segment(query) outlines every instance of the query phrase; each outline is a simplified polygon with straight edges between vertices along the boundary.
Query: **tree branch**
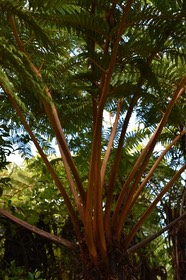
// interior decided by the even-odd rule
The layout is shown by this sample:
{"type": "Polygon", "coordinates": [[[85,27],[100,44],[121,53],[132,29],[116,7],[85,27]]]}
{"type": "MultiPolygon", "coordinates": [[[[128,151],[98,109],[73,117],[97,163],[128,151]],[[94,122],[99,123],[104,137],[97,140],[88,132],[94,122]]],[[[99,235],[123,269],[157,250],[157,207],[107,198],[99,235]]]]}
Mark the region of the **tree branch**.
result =
{"type": "MultiPolygon", "coordinates": [[[[49,100],[45,99],[46,100],[42,99],[45,110],[45,111],[49,119],[55,134],[58,141],[58,145],[60,146],[60,150],[63,161],[66,161],[65,168],[67,168],[67,164],[68,164],[71,170],[75,180],[82,200],[82,204],[85,205],[85,192],[81,181],[75,165],[70,152],[64,136],[62,127],[59,118],[56,108],[52,100],[52,98],[48,88],[46,86],[45,90],[46,96],[47,96],[49,100]]],[[[24,54],[31,67],[38,77],[39,76],[41,79],[41,75],[39,71],[31,61],[25,52],[24,48],[16,28],[15,21],[13,17],[13,15],[10,19],[10,24],[16,41],[20,51],[24,54]]],[[[67,171],[70,177],[72,175],[67,171]]],[[[71,177],[71,179],[69,183],[73,181],[71,177]]]]}
{"type": "Polygon", "coordinates": [[[182,131],[166,148],[158,158],[151,168],[149,172],[141,184],[138,188],[133,197],[132,204],[131,206],[133,206],[133,205],[136,201],[143,189],[151,177],[154,171],[157,167],[158,165],[165,155],[171,148],[174,144],[178,142],[181,137],[185,134],[185,131],[182,131]]]}
{"type": "Polygon", "coordinates": [[[102,74],[100,85],[100,97],[98,105],[97,114],[95,124],[95,128],[93,138],[92,151],[90,164],[89,181],[87,193],[86,212],[86,217],[87,223],[91,223],[87,221],[91,218],[93,209],[92,208],[92,195],[94,192],[94,230],[95,238],[98,242],[98,246],[103,253],[103,258],[105,255],[106,245],[103,222],[102,201],[101,175],[100,173],[101,165],[101,151],[102,125],[103,111],[104,107],[107,97],[110,85],[110,83],[116,60],[119,43],[122,35],[125,29],[125,25],[127,20],[128,13],[132,4],[134,0],[128,0],[124,8],[123,9],[123,13],[116,37],[114,42],[108,69],[102,74]]]}
{"type": "Polygon", "coordinates": [[[136,224],[134,226],[127,236],[125,240],[125,246],[127,247],[130,245],[131,241],[134,237],[137,232],[144,222],[149,216],[152,212],[157,204],[162,198],[165,194],[171,187],[182,173],[186,168],[186,163],[185,166],[184,164],[171,179],[169,182],[163,189],[156,198],[150,205],[148,208],[140,218],[136,224]]]}
{"type": "Polygon", "coordinates": [[[166,123],[174,105],[179,97],[183,93],[186,80],[186,76],[181,79],[180,83],[175,91],[171,100],[156,130],[152,136],[148,143],[137,160],[126,181],[123,186],[123,188],[121,192],[117,202],[116,209],[119,213],[119,208],[121,211],[121,215],[117,224],[116,228],[116,236],[117,236],[116,240],[119,240],[121,235],[122,227],[127,215],[128,211],[128,206],[131,202],[136,189],[136,187],[140,180],[141,176],[145,169],[148,163],[155,146],[164,126],[166,123]],[[126,190],[130,185],[131,181],[135,178],[135,182],[134,183],[131,187],[128,195],[127,204],[122,207],[122,203],[125,195],[126,194],[126,190]]]}
{"type": "Polygon", "coordinates": [[[80,231],[76,217],[75,213],[70,200],[62,184],[54,170],[51,164],[44,153],[30,127],[24,116],[16,102],[12,96],[5,87],[1,84],[1,86],[7,95],[9,99],[16,111],[19,117],[25,128],[29,134],[40,155],[43,160],[55,183],[60,192],[63,197],[70,216],[79,241],[81,240],[81,235],[80,231]]]}
{"type": "Polygon", "coordinates": [[[107,197],[105,211],[105,215],[104,219],[105,225],[105,230],[108,241],[110,239],[111,231],[110,218],[110,214],[112,201],[114,188],[116,180],[118,170],[121,157],[122,154],[123,144],[127,129],[133,110],[135,105],[138,98],[135,96],[133,96],[132,100],[126,115],[123,125],[121,133],[117,150],[114,162],[112,167],[111,174],[108,187],[107,197]]]}
{"type": "MultiPolygon", "coordinates": [[[[127,203],[123,209],[123,216],[125,213],[126,217],[130,211],[141,193],[145,186],[147,182],[148,182],[152,175],[155,170],[160,162],[163,158],[164,156],[170,149],[182,136],[186,132],[182,131],[182,133],[175,138],[167,147],[158,158],[143,181],[141,184],[138,188],[134,195],[131,194],[129,190],[128,196],[127,203]]],[[[136,187],[138,186],[136,185],[135,185],[136,187]]]]}
{"type": "Polygon", "coordinates": [[[68,249],[73,249],[78,248],[78,245],[74,243],[62,238],[55,235],[49,233],[43,230],[42,230],[35,226],[31,225],[28,223],[16,217],[5,210],[4,209],[0,209],[0,213],[7,218],[32,232],[37,234],[55,243],[63,245],[66,247],[70,248],[68,249]]]}
{"type": "Polygon", "coordinates": [[[163,233],[168,230],[181,220],[186,219],[186,214],[183,214],[183,215],[179,217],[170,223],[165,227],[163,228],[159,231],[151,236],[150,236],[144,240],[131,247],[127,250],[127,254],[128,252],[129,254],[135,251],[136,251],[142,247],[143,247],[155,239],[163,233]]]}
{"type": "Polygon", "coordinates": [[[101,172],[101,186],[103,189],[104,179],[105,173],[108,161],[111,151],[112,146],[116,132],[118,124],[119,116],[121,110],[122,102],[118,102],[118,106],[117,108],[115,120],[111,133],[108,144],[106,152],[102,163],[101,172]]]}

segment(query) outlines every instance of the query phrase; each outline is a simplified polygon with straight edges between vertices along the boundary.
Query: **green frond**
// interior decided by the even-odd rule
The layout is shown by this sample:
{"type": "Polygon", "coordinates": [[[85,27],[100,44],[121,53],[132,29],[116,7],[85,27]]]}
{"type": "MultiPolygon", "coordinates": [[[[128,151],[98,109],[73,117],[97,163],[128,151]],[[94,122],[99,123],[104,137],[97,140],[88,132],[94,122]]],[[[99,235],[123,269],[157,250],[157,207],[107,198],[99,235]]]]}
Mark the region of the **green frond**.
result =
{"type": "Polygon", "coordinates": [[[7,91],[11,96],[11,97],[15,99],[15,100],[19,106],[24,112],[28,112],[28,110],[24,103],[23,103],[19,97],[15,92],[13,84],[11,82],[8,77],[4,72],[2,68],[0,68],[0,85],[6,93],[7,91]]]}
{"type": "Polygon", "coordinates": [[[144,26],[145,29],[145,26],[152,22],[152,18],[155,19],[159,19],[158,15],[159,17],[160,12],[159,8],[151,4],[143,5],[140,4],[142,3],[136,3],[138,2],[134,3],[135,6],[139,6],[137,8],[139,11],[139,13],[135,13],[135,11],[136,9],[130,11],[129,16],[131,24],[131,25],[136,24],[134,25],[139,24],[140,26],[144,26]]]}
{"type": "Polygon", "coordinates": [[[164,89],[164,90],[168,87],[171,91],[177,86],[177,82],[179,82],[180,78],[180,76],[184,75],[184,68],[186,67],[180,65],[179,67],[177,63],[171,63],[170,61],[166,60],[162,63],[154,63],[152,67],[154,72],[159,80],[159,82],[164,89]]]}
{"type": "Polygon", "coordinates": [[[185,49],[181,49],[177,50],[175,48],[172,48],[168,49],[166,52],[165,50],[165,55],[167,59],[168,60],[173,61],[171,62],[176,64],[177,64],[177,65],[181,63],[182,64],[184,65],[186,62],[186,53],[185,49]]]}
{"type": "Polygon", "coordinates": [[[4,54],[6,57],[6,61],[0,59],[2,66],[5,70],[3,71],[9,72],[7,68],[6,70],[7,64],[7,60],[11,66],[11,74],[9,74],[9,77],[11,77],[11,82],[15,81],[15,85],[16,83],[16,77],[17,75],[22,82],[23,82],[27,81],[26,86],[28,89],[32,89],[35,94],[39,99],[39,96],[42,97],[49,102],[48,98],[45,93],[45,86],[40,78],[35,72],[32,68],[32,67],[26,56],[21,52],[16,49],[13,45],[7,45],[7,41],[3,38],[0,38],[0,52],[4,54]]]}
{"type": "Polygon", "coordinates": [[[156,76],[153,72],[151,66],[149,66],[149,64],[143,59],[139,57],[140,58],[134,58],[132,62],[134,65],[134,66],[138,68],[140,72],[142,77],[146,79],[151,86],[160,91],[161,90],[156,76]]]}
{"type": "Polygon", "coordinates": [[[134,9],[130,11],[130,15],[129,13],[131,24],[137,24],[144,28],[144,31],[147,25],[150,26],[154,25],[156,26],[161,23],[168,21],[171,19],[179,19],[184,16],[184,9],[182,9],[183,5],[183,4],[182,0],[181,0],[179,4],[175,3],[178,1],[171,0],[167,6],[167,1],[161,1],[155,0],[145,4],[141,3],[141,1],[134,3],[134,9]],[[136,13],[135,14],[136,9],[140,12],[136,13]]]}
{"type": "Polygon", "coordinates": [[[124,40],[119,47],[118,52],[118,63],[121,64],[123,63],[121,62],[126,62],[130,63],[132,59],[136,56],[144,57],[144,58],[148,56],[151,52],[154,46],[153,47],[153,43],[149,37],[149,35],[144,33],[143,32],[143,37],[141,37],[141,31],[132,31],[132,34],[130,34],[130,28],[127,33],[123,35],[123,40],[124,40]],[[130,36],[130,39],[128,39],[128,36],[130,36]],[[144,47],[145,44],[145,49],[144,47]],[[126,39],[126,43],[125,41],[126,39]]]}
{"type": "MultiPolygon", "coordinates": [[[[133,84],[129,82],[125,82],[127,83],[124,83],[118,86],[114,86],[114,87],[110,89],[109,96],[114,97],[118,97],[116,98],[121,97],[119,98],[123,97],[132,96],[130,95],[138,94],[138,95],[140,94],[139,89],[137,85],[133,85],[133,84]]],[[[142,95],[142,92],[141,93],[142,95]]]]}
{"type": "Polygon", "coordinates": [[[85,128],[86,127],[91,128],[92,119],[91,112],[92,108],[91,105],[91,101],[90,97],[86,95],[84,96],[79,96],[75,98],[71,95],[64,97],[63,102],[59,108],[59,112],[61,112],[60,117],[62,124],[63,128],[65,129],[66,133],[70,133],[72,135],[76,133],[81,133],[85,128]],[[65,114],[62,112],[66,112],[65,114]],[[81,118],[78,117],[81,116],[81,118]]]}
{"type": "MultiPolygon", "coordinates": [[[[84,11],[80,12],[76,9],[76,7],[69,12],[69,10],[65,5],[62,10],[58,10],[55,12],[49,13],[48,15],[46,14],[42,17],[40,19],[43,25],[51,24],[58,28],[65,28],[69,31],[85,32],[85,34],[89,35],[89,33],[87,32],[93,32],[94,36],[98,34],[98,39],[99,41],[99,37],[106,37],[109,29],[109,27],[107,23],[102,16],[98,15],[92,15],[88,12],[84,11]]],[[[91,33],[92,37],[93,35],[92,33],[91,33]]]]}
{"type": "Polygon", "coordinates": [[[0,5],[0,7],[3,11],[3,13],[7,14],[7,18],[8,18],[13,15],[16,15],[19,20],[18,24],[22,26],[23,21],[24,23],[30,31],[31,33],[34,32],[35,36],[35,38],[39,41],[37,42],[42,42],[42,46],[47,49],[50,49],[51,45],[52,47],[52,42],[49,38],[46,32],[39,22],[38,23],[32,15],[32,13],[28,10],[28,6],[21,3],[17,1],[10,1],[12,0],[7,1],[1,0],[0,5]]]}
{"type": "Polygon", "coordinates": [[[76,9],[80,10],[77,4],[77,0],[60,0],[62,1],[54,0],[30,0],[29,3],[29,7],[35,11],[47,12],[53,10],[63,10],[70,13],[76,9]]]}
{"type": "Polygon", "coordinates": [[[150,2],[154,3],[159,10],[166,13],[167,12],[173,12],[177,10],[179,10],[183,8],[183,1],[181,0],[169,0],[163,1],[153,0],[150,2]]]}
{"type": "MultiPolygon", "coordinates": [[[[0,123],[0,170],[4,168],[5,168],[8,163],[7,160],[7,155],[8,157],[11,153],[13,149],[12,144],[9,138],[9,130],[6,123],[5,125],[2,120],[0,123]]],[[[3,180],[1,178],[0,180],[0,184],[1,184],[3,180]]],[[[1,79],[1,76],[0,78],[1,79]]],[[[1,81],[0,82],[1,84],[1,81]]]]}
{"type": "Polygon", "coordinates": [[[133,67],[129,64],[127,64],[124,68],[120,66],[118,67],[117,71],[114,72],[113,75],[111,83],[113,87],[116,86],[116,87],[122,85],[124,83],[132,83],[130,84],[135,85],[137,80],[139,79],[140,75],[140,74],[139,70],[135,67],[133,67]]]}
{"type": "Polygon", "coordinates": [[[151,133],[147,128],[145,129],[138,129],[133,131],[127,132],[126,136],[126,140],[124,145],[126,149],[128,152],[129,153],[135,154],[136,153],[140,153],[144,146],[145,141],[150,134],[151,133]]]}
{"type": "Polygon", "coordinates": [[[110,0],[93,0],[95,1],[87,0],[77,0],[78,3],[82,9],[86,9],[89,10],[93,7],[94,7],[101,10],[104,9],[108,9],[110,6],[111,5],[110,0]]]}

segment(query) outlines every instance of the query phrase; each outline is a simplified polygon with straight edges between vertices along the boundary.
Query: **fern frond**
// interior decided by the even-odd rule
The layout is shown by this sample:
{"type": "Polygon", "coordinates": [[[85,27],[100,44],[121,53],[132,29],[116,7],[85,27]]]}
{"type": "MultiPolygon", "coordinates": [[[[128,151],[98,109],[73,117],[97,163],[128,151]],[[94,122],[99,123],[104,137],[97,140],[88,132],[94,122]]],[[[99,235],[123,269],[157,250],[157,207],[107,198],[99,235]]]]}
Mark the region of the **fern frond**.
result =
{"type": "MultiPolygon", "coordinates": [[[[4,38],[0,38],[0,51],[5,55],[7,60],[6,61],[2,60],[2,67],[5,69],[7,68],[7,61],[8,61],[12,68],[11,67],[11,72],[10,76],[12,77],[12,81],[15,80],[15,85],[16,83],[16,77],[14,76],[18,76],[21,81],[23,82],[27,81],[26,87],[32,89],[35,94],[38,98],[39,100],[39,96],[43,98],[49,102],[50,101],[48,97],[46,96],[45,91],[45,86],[40,78],[36,74],[27,58],[22,52],[18,51],[17,50],[13,45],[7,45],[8,43],[4,38]]],[[[7,72],[8,68],[7,70],[5,70],[7,72]]]]}
{"type": "Polygon", "coordinates": [[[8,77],[4,72],[1,67],[0,69],[0,85],[3,89],[6,92],[12,96],[16,101],[19,106],[24,112],[28,112],[28,110],[24,103],[23,103],[19,97],[15,92],[13,84],[11,82],[8,77]]]}
{"type": "Polygon", "coordinates": [[[158,78],[159,80],[159,82],[164,89],[165,90],[168,86],[170,92],[172,92],[175,87],[176,87],[178,82],[180,78],[184,73],[184,69],[185,67],[180,64],[179,63],[179,67],[177,63],[171,63],[170,61],[166,60],[164,60],[163,63],[154,63],[152,67],[154,72],[158,78]],[[161,68],[160,66],[161,64],[161,68]]]}
{"type": "Polygon", "coordinates": [[[44,46],[46,49],[50,49],[51,46],[52,48],[52,42],[49,38],[46,32],[46,30],[44,30],[44,27],[41,27],[41,23],[38,23],[32,15],[32,14],[29,10],[28,12],[28,7],[17,1],[6,1],[2,0],[0,4],[0,8],[4,11],[2,12],[8,15],[7,16],[8,18],[13,15],[16,15],[19,20],[19,25],[22,25],[23,22],[32,34],[33,31],[38,42],[41,42],[43,47],[44,46]]]}
{"type": "MultiPolygon", "coordinates": [[[[89,36],[88,32],[94,32],[94,35],[97,40],[98,38],[98,42],[101,41],[100,37],[106,37],[109,30],[109,27],[107,23],[103,18],[103,17],[96,15],[92,15],[88,12],[84,11],[82,12],[78,12],[76,8],[71,14],[67,9],[67,12],[61,11],[56,12],[56,14],[53,13],[48,15],[45,14],[44,16],[40,18],[41,21],[44,25],[51,24],[55,25],[58,28],[65,28],[69,31],[86,32],[89,36]],[[95,36],[98,35],[97,37],[95,36]]],[[[93,35],[92,33],[90,34],[93,35]]]]}
{"type": "Polygon", "coordinates": [[[186,53],[185,49],[181,49],[177,50],[173,48],[168,48],[167,50],[163,51],[162,52],[163,56],[165,55],[167,59],[168,60],[172,61],[172,63],[178,64],[180,63],[184,65],[186,62],[186,53]]]}
{"type": "Polygon", "coordinates": [[[183,4],[182,1],[176,1],[172,0],[162,1],[155,0],[151,1],[160,11],[165,12],[173,12],[179,10],[183,8],[183,4]]]}

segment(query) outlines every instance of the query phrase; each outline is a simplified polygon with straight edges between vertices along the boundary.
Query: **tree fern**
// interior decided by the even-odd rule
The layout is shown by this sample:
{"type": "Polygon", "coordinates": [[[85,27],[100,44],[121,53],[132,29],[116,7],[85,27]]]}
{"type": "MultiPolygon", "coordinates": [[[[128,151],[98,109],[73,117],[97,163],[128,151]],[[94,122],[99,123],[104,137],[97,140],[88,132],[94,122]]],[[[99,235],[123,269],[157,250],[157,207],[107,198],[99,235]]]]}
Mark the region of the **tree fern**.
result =
{"type": "MultiPolygon", "coordinates": [[[[33,1],[27,5],[1,1],[1,9],[8,15],[13,15],[10,19],[5,16],[0,20],[9,26],[8,31],[4,29],[0,43],[0,51],[7,57],[0,56],[1,66],[1,82],[4,93],[8,95],[37,148],[63,198],[72,221],[85,266],[92,269],[89,276],[102,279],[121,278],[131,279],[130,269],[125,270],[114,257],[119,253],[121,257],[121,263],[129,262],[127,251],[136,239],[141,227],[168,190],[174,184],[186,167],[182,160],[180,169],[176,173],[167,159],[162,160],[165,154],[174,156],[179,145],[172,146],[181,140],[184,133],[185,102],[184,89],[186,79],[184,75],[184,46],[183,41],[184,31],[184,13],[180,8],[181,2],[168,0],[163,3],[155,1],[91,1],[33,1]],[[66,173],[64,185],[58,172],[50,162],[44,152],[48,149],[48,144],[55,135],[63,162],[62,166],[66,173]],[[140,216],[135,215],[134,223],[126,228],[127,222],[131,220],[131,215],[144,193],[149,204],[146,209],[140,210],[140,216]],[[104,109],[117,118],[108,128],[104,127],[104,109]],[[135,112],[139,125],[135,131],[127,131],[130,121],[135,112]],[[159,177],[158,193],[153,197],[150,187],[157,183],[159,177]],[[163,153],[153,152],[159,142],[166,148],[163,153]],[[181,129],[181,134],[177,136],[170,130],[172,126],[181,129]],[[168,165],[164,179],[157,165],[163,170],[168,165]],[[29,114],[30,109],[36,118],[31,118],[29,114]],[[21,106],[21,101],[27,110],[21,106]],[[94,277],[92,271],[97,272],[94,277]],[[13,9],[15,4],[15,14],[13,9]],[[124,275],[127,270],[128,275],[124,275]]],[[[26,135],[20,134],[20,144],[28,144],[26,135]]],[[[131,259],[139,263],[135,256],[131,259]]],[[[50,195],[48,191],[43,195],[50,195]]]]}

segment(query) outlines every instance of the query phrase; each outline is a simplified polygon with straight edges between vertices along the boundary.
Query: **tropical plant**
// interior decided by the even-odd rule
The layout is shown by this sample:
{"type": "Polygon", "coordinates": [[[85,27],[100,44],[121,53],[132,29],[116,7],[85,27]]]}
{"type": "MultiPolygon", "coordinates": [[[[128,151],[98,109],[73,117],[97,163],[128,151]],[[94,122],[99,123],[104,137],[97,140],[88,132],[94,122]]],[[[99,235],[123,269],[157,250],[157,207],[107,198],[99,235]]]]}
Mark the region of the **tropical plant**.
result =
{"type": "MultiPolygon", "coordinates": [[[[9,179],[7,184],[3,188],[3,193],[0,199],[0,203],[16,217],[25,221],[30,224],[48,232],[52,233],[67,239],[72,242],[77,242],[76,238],[74,234],[73,228],[61,198],[44,165],[40,158],[33,158],[20,167],[13,164],[7,166],[7,169],[1,172],[1,179],[5,178],[9,179]]],[[[39,237],[26,229],[9,221],[3,215],[0,219],[1,245],[0,258],[0,277],[4,279],[5,277],[20,278],[26,278],[37,271],[41,271],[39,275],[46,279],[50,278],[55,279],[59,279],[62,274],[62,279],[67,276],[71,279],[80,278],[80,263],[77,256],[78,252],[76,250],[68,252],[65,247],[57,246],[43,237],[39,237]]],[[[141,278],[144,279],[146,275],[153,277],[156,275],[168,275],[170,280],[172,274],[168,273],[171,267],[168,260],[168,255],[163,247],[164,245],[164,239],[160,236],[148,246],[137,251],[138,257],[137,263],[141,263],[141,278]],[[161,263],[161,268],[158,264],[161,263]]],[[[130,214],[125,227],[125,231],[127,232],[138,216],[142,212],[152,195],[146,192],[139,200],[130,214]]],[[[152,235],[157,231],[160,218],[156,210],[148,221],[139,232],[137,239],[138,243],[146,236],[152,235]]],[[[60,159],[54,157],[51,161],[59,177],[65,179],[64,168],[60,159]]]]}
{"type": "MultiPolygon", "coordinates": [[[[69,221],[68,214],[62,199],[59,193],[49,175],[42,161],[38,158],[30,159],[28,164],[25,163],[20,167],[14,164],[8,165],[7,169],[1,172],[1,179],[5,178],[9,179],[7,184],[3,186],[3,193],[0,199],[0,204],[2,205],[17,218],[23,220],[31,225],[49,233],[65,237],[68,237],[70,248],[76,240],[73,229],[69,221]]],[[[29,231],[18,224],[13,223],[5,217],[0,216],[0,249],[0,278],[4,279],[5,275],[11,276],[16,278],[20,270],[20,277],[26,278],[29,273],[34,274],[36,270],[40,272],[40,277],[58,279],[62,273],[69,271],[74,275],[80,272],[79,261],[76,267],[73,263],[73,270],[70,269],[72,266],[71,262],[76,259],[72,252],[69,259],[69,252],[57,242],[52,243],[51,241],[29,231]]],[[[60,165],[59,176],[64,178],[64,169],[60,165]]],[[[59,160],[55,159],[52,164],[55,166],[59,160]]]]}
{"type": "MultiPolygon", "coordinates": [[[[135,245],[141,228],[162,198],[180,177],[186,168],[183,154],[180,158],[179,164],[173,168],[167,159],[166,176],[162,179],[156,171],[165,155],[169,155],[174,144],[179,151],[179,143],[185,136],[185,12],[184,1],[137,1],[133,0],[123,1],[50,1],[8,1],[0,0],[2,30],[0,42],[1,58],[0,81],[2,97],[10,101],[29,135],[29,139],[33,142],[62,196],[72,222],[75,231],[85,279],[136,279],[141,272],[135,272],[136,258],[133,252],[153,238],[135,245]],[[60,178],[45,154],[46,147],[39,136],[56,137],[66,174],[65,184],[60,178]],[[148,206],[133,221],[130,228],[126,225],[135,206],[143,195],[145,188],[150,191],[152,183],[159,189],[154,199],[150,197],[148,206]],[[130,120],[136,112],[139,128],[131,137],[127,130],[130,120]],[[105,128],[103,120],[106,109],[114,120],[109,129],[105,128]],[[157,143],[162,143],[164,148],[163,153],[152,155],[157,143]],[[71,192],[70,196],[66,188],[68,182],[71,192]],[[143,132],[139,129],[141,124],[144,124],[143,132]],[[138,150],[141,144],[142,150],[138,150]]],[[[0,210],[2,214],[14,219],[4,210],[0,210]]],[[[180,219],[185,217],[184,213],[180,219]]]]}

